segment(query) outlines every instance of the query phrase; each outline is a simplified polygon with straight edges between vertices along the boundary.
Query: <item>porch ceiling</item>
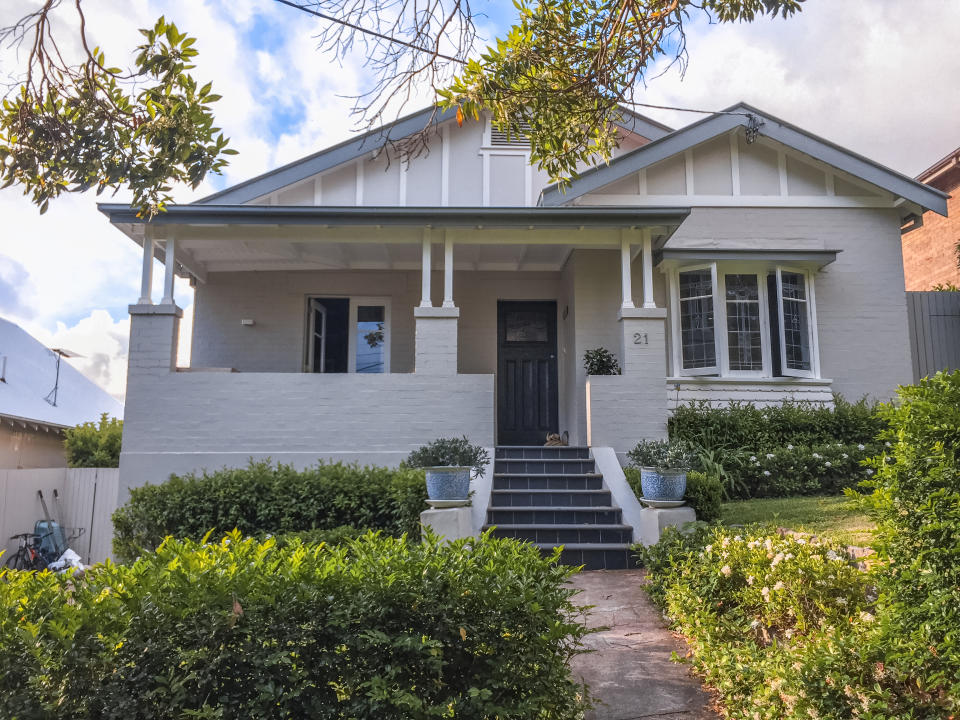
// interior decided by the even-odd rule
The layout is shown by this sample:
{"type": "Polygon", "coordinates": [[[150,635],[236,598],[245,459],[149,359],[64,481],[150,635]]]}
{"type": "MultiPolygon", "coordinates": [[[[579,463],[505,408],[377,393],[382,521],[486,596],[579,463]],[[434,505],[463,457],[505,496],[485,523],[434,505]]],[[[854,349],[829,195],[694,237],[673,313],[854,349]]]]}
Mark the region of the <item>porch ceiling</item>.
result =
{"type": "MultiPolygon", "coordinates": [[[[432,253],[434,269],[442,269],[442,242],[451,239],[454,249],[454,270],[559,271],[575,248],[619,249],[625,233],[635,236],[634,243],[642,243],[641,229],[649,230],[655,242],[664,242],[690,212],[685,208],[621,209],[591,208],[570,213],[569,209],[513,208],[329,208],[258,206],[253,214],[249,206],[223,208],[187,206],[172,207],[148,226],[138,221],[128,206],[102,204],[100,208],[119,229],[142,246],[147,226],[155,240],[177,239],[178,274],[204,279],[207,272],[263,270],[420,270],[422,242],[427,231],[441,248],[432,253]]],[[[163,248],[158,244],[156,256],[163,259],[163,248]]]]}

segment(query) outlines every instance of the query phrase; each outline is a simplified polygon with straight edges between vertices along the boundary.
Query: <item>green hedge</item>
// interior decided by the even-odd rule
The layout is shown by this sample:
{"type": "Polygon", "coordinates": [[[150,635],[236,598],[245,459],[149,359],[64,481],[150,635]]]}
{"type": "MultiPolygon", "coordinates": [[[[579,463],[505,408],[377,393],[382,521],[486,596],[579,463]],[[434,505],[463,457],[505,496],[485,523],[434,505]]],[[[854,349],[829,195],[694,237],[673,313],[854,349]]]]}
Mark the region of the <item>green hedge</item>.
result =
{"type": "Polygon", "coordinates": [[[585,690],[571,678],[567,662],[580,651],[586,631],[566,581],[573,570],[543,558],[532,546],[488,537],[445,543],[434,537],[421,544],[373,534],[335,546],[275,545],[272,539],[262,543],[234,532],[218,543],[170,540],[129,566],[99,565],[81,577],[0,570],[0,717],[117,720],[164,720],[189,717],[269,720],[281,718],[423,720],[430,718],[571,720],[582,717],[585,690]]]}
{"type": "MultiPolygon", "coordinates": [[[[720,518],[720,508],[723,497],[723,487],[717,478],[698,471],[690,471],[687,475],[687,484],[684,499],[696,512],[697,519],[706,522],[712,522],[720,518]]],[[[641,478],[641,473],[639,468],[627,466],[624,470],[627,481],[637,498],[642,497],[641,478]]]]}
{"type": "Polygon", "coordinates": [[[852,404],[836,394],[833,409],[802,402],[788,402],[778,405],[759,407],[746,403],[732,403],[727,407],[714,408],[704,401],[678,407],[669,421],[670,439],[687,441],[696,446],[719,450],[747,450],[755,452],[765,452],[790,445],[807,446],[830,444],[854,445],[871,443],[886,426],[883,418],[877,411],[877,406],[864,400],[852,404]]]}
{"type": "Polygon", "coordinates": [[[210,530],[221,532],[236,528],[246,535],[282,534],[312,530],[332,530],[341,526],[382,531],[391,535],[420,534],[419,513],[425,508],[426,492],[423,471],[408,468],[392,469],[380,467],[320,463],[301,472],[288,465],[252,461],[247,467],[171,477],[167,482],[132,489],[128,502],[114,513],[114,555],[120,561],[130,561],[144,551],[156,548],[165,537],[200,539],[210,530]]]}
{"type": "Polygon", "coordinates": [[[900,401],[878,411],[887,428],[880,436],[882,452],[870,461],[874,474],[864,485],[869,495],[853,493],[877,521],[879,555],[869,572],[860,572],[839,547],[799,538],[785,538],[761,529],[698,528],[687,533],[669,531],[658,545],[640,552],[649,571],[651,594],[690,641],[694,666],[719,692],[729,716],[760,719],[797,720],[812,718],[949,718],[960,713],[960,469],[960,372],[939,375],[899,391],[900,401]]]}

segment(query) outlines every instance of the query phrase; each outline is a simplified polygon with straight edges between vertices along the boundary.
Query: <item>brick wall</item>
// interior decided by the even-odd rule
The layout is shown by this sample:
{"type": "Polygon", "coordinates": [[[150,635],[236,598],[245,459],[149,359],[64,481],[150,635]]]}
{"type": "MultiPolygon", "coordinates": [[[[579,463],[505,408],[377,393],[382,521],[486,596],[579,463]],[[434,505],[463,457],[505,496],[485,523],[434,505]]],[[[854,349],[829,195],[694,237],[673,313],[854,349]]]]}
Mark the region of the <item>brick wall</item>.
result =
{"type": "Polygon", "coordinates": [[[906,287],[907,291],[926,291],[938,284],[952,284],[960,286],[960,269],[957,262],[957,244],[960,240],[960,172],[955,181],[939,188],[954,195],[948,200],[948,217],[943,217],[933,212],[926,212],[923,217],[923,227],[902,235],[902,246],[906,287]]]}

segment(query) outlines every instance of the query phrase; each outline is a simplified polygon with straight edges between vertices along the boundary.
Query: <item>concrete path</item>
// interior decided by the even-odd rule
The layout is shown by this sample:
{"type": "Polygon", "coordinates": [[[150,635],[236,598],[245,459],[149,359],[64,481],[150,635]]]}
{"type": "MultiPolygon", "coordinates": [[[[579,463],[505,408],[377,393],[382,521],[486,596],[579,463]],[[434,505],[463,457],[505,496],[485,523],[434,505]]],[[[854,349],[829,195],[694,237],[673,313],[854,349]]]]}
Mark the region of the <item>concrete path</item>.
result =
{"type": "Polygon", "coordinates": [[[596,652],[575,657],[573,669],[603,701],[585,720],[715,720],[719,717],[711,708],[709,696],[687,666],[670,661],[672,653],[686,654],[686,647],[666,628],[661,614],[642,588],[643,571],[597,571],[583,572],[573,578],[572,585],[583,591],[574,599],[578,604],[595,606],[588,620],[590,627],[609,626],[609,630],[589,635],[585,643],[596,652]]]}

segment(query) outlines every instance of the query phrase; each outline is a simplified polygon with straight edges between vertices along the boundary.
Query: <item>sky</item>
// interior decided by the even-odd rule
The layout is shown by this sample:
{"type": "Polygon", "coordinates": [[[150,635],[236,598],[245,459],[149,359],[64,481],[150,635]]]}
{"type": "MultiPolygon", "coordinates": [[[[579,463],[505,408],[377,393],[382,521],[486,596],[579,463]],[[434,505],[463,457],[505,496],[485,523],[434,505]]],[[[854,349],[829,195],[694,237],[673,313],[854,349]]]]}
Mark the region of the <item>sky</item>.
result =
{"type": "MultiPolygon", "coordinates": [[[[807,0],[803,12],[789,19],[763,19],[750,24],[712,25],[695,15],[687,34],[689,65],[682,76],[675,66],[649,82],[638,102],[717,111],[741,100],[913,177],[960,145],[960,97],[955,78],[960,78],[960,53],[952,29],[960,27],[960,3],[955,0],[807,0]]],[[[217,120],[238,152],[221,177],[209,177],[198,190],[177,189],[176,202],[187,202],[340,141],[361,129],[351,114],[352,96],[366,89],[369,76],[359,50],[341,63],[317,50],[316,35],[323,23],[271,0],[87,0],[88,26],[92,39],[103,47],[110,65],[127,65],[140,38],[136,28],[150,26],[161,13],[197,39],[198,56],[194,76],[224,97],[214,108],[217,120]]],[[[141,255],[137,245],[111,226],[97,210],[95,196],[62,196],[42,217],[17,188],[0,189],[0,316],[16,322],[48,346],[66,347],[85,356],[70,362],[119,399],[124,394],[129,324],[127,306],[138,299],[141,255]]],[[[483,36],[488,42],[509,26],[513,3],[474,0],[483,36]]],[[[188,364],[193,296],[185,281],[177,281],[176,302],[186,309],[181,330],[181,363],[188,364]]],[[[703,115],[636,108],[671,127],[682,127],[703,115]]],[[[30,2],[0,3],[0,25],[6,25],[30,2]]],[[[0,49],[0,78],[16,69],[17,57],[11,49],[0,49]]],[[[155,266],[154,287],[161,287],[162,268],[155,266]]],[[[70,37],[70,25],[64,20],[64,37],[70,37]]]]}

